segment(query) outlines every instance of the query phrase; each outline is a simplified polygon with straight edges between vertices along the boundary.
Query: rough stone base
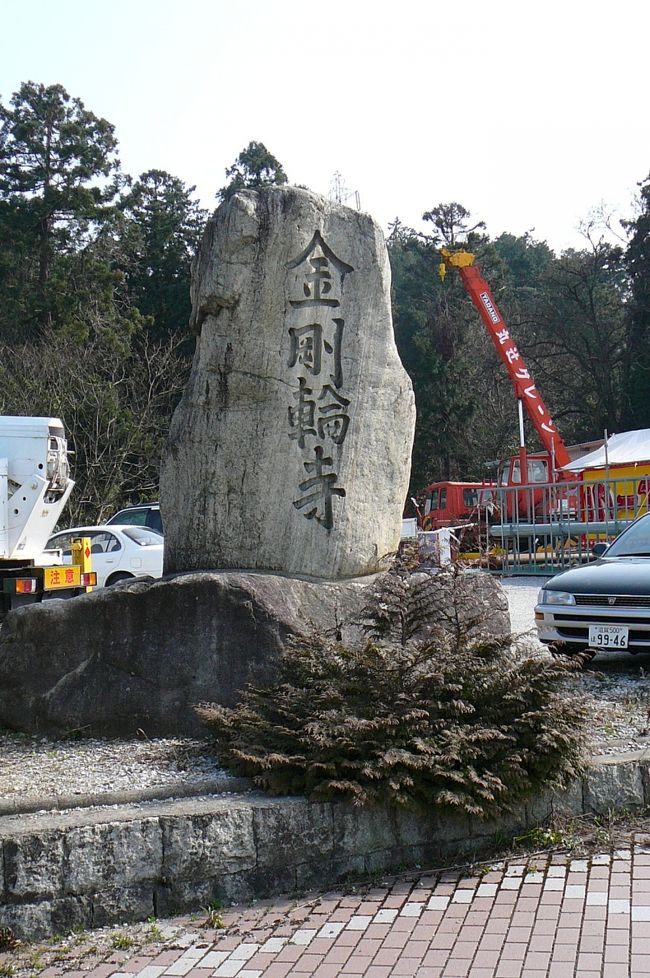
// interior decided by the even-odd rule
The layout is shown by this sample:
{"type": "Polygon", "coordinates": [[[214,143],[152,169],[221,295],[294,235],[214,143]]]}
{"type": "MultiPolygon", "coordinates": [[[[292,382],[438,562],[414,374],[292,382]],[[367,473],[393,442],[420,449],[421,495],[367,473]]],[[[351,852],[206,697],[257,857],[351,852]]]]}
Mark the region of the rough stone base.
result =
{"type": "Polygon", "coordinates": [[[358,614],[371,577],[360,582],[314,583],[267,574],[202,572],[150,582],[126,583],[71,600],[52,600],[10,612],[0,633],[0,723],[23,732],[59,734],[78,729],[88,736],[136,736],[140,730],[148,736],[195,735],[204,731],[191,708],[206,699],[232,706],[245,683],[272,681],[277,657],[290,635],[307,635],[315,626],[328,631],[358,614]]]}
{"type": "Polygon", "coordinates": [[[78,926],[92,927],[200,910],[216,899],[236,902],[328,884],[349,876],[440,859],[441,853],[463,851],[474,844],[471,822],[465,818],[443,821],[393,811],[357,809],[345,804],[313,804],[299,798],[269,799],[259,794],[157,803],[136,809],[51,813],[29,822],[8,817],[0,821],[0,841],[3,851],[4,879],[0,879],[0,926],[8,926],[22,939],[37,939],[78,926]]]}
{"type": "MultiPolygon", "coordinates": [[[[198,703],[208,701],[234,705],[243,686],[250,682],[263,684],[274,679],[276,660],[290,636],[305,636],[316,630],[330,632],[344,642],[359,641],[359,629],[352,624],[368,601],[368,588],[377,578],[332,583],[307,581],[260,573],[199,572],[173,576],[158,581],[127,583],[67,601],[56,599],[10,612],[0,633],[0,724],[25,732],[58,734],[80,729],[86,736],[193,735],[204,732],[192,708],[198,703]]],[[[471,614],[480,619],[488,633],[500,636],[510,633],[507,601],[499,583],[485,573],[467,572],[467,590],[472,594],[471,614]]],[[[446,576],[441,574],[439,600],[445,601],[446,576]]],[[[433,606],[431,616],[441,617],[433,606]]]]}

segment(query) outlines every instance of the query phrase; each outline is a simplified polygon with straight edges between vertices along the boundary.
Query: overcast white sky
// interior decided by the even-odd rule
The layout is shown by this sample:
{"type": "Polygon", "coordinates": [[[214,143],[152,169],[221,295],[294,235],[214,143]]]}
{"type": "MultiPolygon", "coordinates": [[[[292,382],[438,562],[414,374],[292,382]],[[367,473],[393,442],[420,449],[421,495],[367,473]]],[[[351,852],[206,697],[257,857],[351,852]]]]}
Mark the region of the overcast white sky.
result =
{"type": "Polygon", "coordinates": [[[620,216],[631,216],[636,185],[650,173],[650,120],[648,114],[648,58],[650,6],[640,0],[549,0],[534,4],[525,0],[318,0],[113,0],[106,4],[83,0],[23,0],[3,5],[0,44],[0,99],[6,104],[23,80],[60,84],[116,127],[123,169],[135,176],[152,167],[163,168],[196,187],[204,205],[213,208],[215,191],[225,183],[224,171],[251,140],[262,141],[284,166],[290,180],[327,195],[336,171],[384,229],[397,215],[403,223],[421,228],[421,213],[441,202],[458,201],[486,223],[490,234],[531,232],[557,250],[582,244],[575,228],[601,202],[620,216]]]}

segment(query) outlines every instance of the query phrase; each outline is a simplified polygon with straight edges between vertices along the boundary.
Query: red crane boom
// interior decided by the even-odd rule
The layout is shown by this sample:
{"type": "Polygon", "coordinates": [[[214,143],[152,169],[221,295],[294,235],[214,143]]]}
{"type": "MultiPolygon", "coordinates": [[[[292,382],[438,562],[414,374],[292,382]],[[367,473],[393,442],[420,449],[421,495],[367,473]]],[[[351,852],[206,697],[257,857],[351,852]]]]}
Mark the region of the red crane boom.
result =
{"type": "MultiPolygon", "coordinates": [[[[524,405],[544,447],[558,469],[571,462],[571,458],[564,443],[509,331],[488,284],[483,277],[473,254],[463,250],[454,252],[443,247],[440,274],[443,279],[448,266],[457,269],[465,288],[478,311],[500,357],[506,367],[518,400],[524,405]]],[[[522,444],[522,481],[525,481],[525,449],[522,444]]]]}

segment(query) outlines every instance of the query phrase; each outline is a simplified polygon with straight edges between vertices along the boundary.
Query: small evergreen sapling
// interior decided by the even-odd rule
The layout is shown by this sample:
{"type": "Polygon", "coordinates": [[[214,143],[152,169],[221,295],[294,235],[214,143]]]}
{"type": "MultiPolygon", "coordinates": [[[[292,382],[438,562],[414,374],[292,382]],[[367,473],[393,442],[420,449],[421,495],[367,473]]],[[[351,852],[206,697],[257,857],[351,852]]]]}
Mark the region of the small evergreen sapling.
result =
{"type": "Polygon", "coordinates": [[[548,659],[516,655],[510,636],[495,639],[485,635],[485,609],[475,597],[477,575],[450,572],[435,574],[389,574],[382,578],[363,615],[364,639],[355,647],[342,645],[323,634],[293,641],[280,659],[278,683],[267,687],[248,686],[237,708],[203,704],[196,711],[214,735],[222,762],[273,794],[303,793],[313,800],[344,799],[363,805],[392,803],[428,813],[434,810],[492,817],[541,788],[564,785],[581,769],[583,705],[564,690],[565,671],[548,659]]]}

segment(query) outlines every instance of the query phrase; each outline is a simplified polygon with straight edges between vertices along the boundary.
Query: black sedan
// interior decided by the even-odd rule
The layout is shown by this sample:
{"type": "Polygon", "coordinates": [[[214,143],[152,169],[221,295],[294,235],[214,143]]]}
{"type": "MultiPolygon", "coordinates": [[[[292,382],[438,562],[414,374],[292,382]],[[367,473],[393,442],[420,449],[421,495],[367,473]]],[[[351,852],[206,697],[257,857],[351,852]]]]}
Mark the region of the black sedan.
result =
{"type": "Polygon", "coordinates": [[[595,562],[560,573],[547,582],[539,593],[535,616],[539,639],[546,644],[565,646],[567,652],[583,650],[626,650],[632,653],[640,651],[650,652],[650,512],[626,528],[595,562]]]}

